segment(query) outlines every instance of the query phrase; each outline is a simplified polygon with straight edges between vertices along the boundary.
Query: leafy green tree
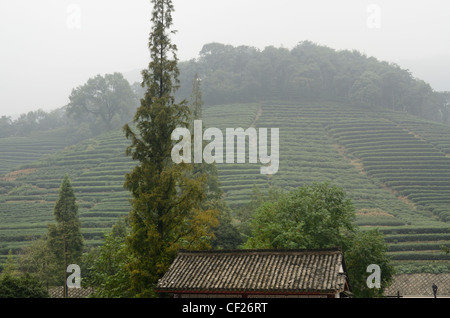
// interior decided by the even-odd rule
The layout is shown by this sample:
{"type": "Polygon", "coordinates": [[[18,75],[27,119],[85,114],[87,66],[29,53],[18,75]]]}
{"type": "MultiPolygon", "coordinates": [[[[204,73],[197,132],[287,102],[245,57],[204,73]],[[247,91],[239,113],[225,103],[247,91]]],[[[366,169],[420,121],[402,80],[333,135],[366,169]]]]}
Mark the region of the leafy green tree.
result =
{"type": "Polygon", "coordinates": [[[61,275],[58,271],[58,261],[52,253],[48,244],[46,238],[35,239],[30,245],[22,248],[19,259],[20,264],[20,268],[23,273],[28,273],[46,285],[47,289],[51,286],[61,282],[61,275]]]}
{"type": "Polygon", "coordinates": [[[244,246],[248,248],[277,249],[305,249],[341,247],[343,251],[352,290],[356,297],[376,297],[381,295],[392,279],[393,268],[387,255],[387,246],[382,235],[378,231],[360,232],[353,226],[354,210],[351,200],[347,199],[342,189],[323,183],[298,188],[282,195],[274,201],[265,201],[254,213],[251,235],[244,246]],[[367,266],[373,264],[380,266],[382,273],[381,289],[374,289],[367,288],[367,266]]]}
{"type": "Polygon", "coordinates": [[[339,246],[345,248],[348,244],[349,240],[356,230],[352,223],[354,216],[354,209],[349,199],[345,198],[345,193],[339,188],[324,183],[300,187],[288,193],[282,194],[277,201],[264,203],[254,213],[252,225],[252,234],[246,244],[247,248],[288,248],[292,249],[305,248],[326,248],[339,246]]]}
{"type": "Polygon", "coordinates": [[[439,102],[439,106],[441,115],[441,119],[444,124],[448,124],[449,123],[450,115],[450,92],[441,92],[436,94],[439,102]]]}
{"type": "Polygon", "coordinates": [[[127,298],[133,296],[130,292],[130,273],[127,271],[126,266],[130,260],[129,254],[127,252],[125,242],[128,230],[122,217],[112,228],[110,232],[105,235],[105,240],[103,245],[94,249],[87,255],[84,263],[87,268],[87,275],[84,275],[83,283],[94,288],[94,293],[91,297],[104,298],[127,298]]]}
{"type": "Polygon", "coordinates": [[[251,235],[251,230],[253,218],[255,212],[263,203],[268,202],[273,202],[278,200],[283,193],[283,189],[276,187],[270,187],[267,192],[265,192],[257,186],[253,185],[252,191],[250,196],[250,200],[236,211],[237,217],[240,223],[238,227],[240,232],[245,236],[248,237],[251,235]]]}
{"type": "Polygon", "coordinates": [[[425,113],[436,113],[437,111],[438,105],[433,103],[432,105],[429,104],[432,99],[433,95],[433,91],[430,85],[421,80],[416,80],[409,85],[406,90],[406,93],[401,100],[402,110],[406,111],[411,114],[418,116],[425,117],[430,116],[425,113]],[[429,109],[435,107],[437,109],[429,109]]]}
{"type": "Polygon", "coordinates": [[[179,69],[177,65],[176,46],[171,43],[171,34],[173,5],[171,0],[153,0],[152,27],[149,42],[151,61],[148,68],[142,72],[143,84],[147,89],[134,118],[134,129],[129,125],[124,126],[125,136],[132,141],[126,153],[139,163],[131,173],[126,174],[124,186],[132,193],[132,209],[129,216],[131,232],[126,241],[127,248],[131,259],[127,267],[130,273],[131,290],[138,297],[155,297],[153,289],[158,280],[168,269],[179,248],[209,248],[212,237],[211,228],[217,226],[217,211],[202,209],[200,204],[204,199],[203,187],[204,177],[192,178],[192,166],[185,163],[175,164],[170,157],[174,143],[171,139],[172,132],[179,127],[188,127],[189,119],[189,109],[186,100],[176,104],[174,94],[178,86],[179,69]]]}
{"type": "Polygon", "coordinates": [[[16,259],[13,255],[10,249],[6,262],[3,266],[3,270],[0,276],[0,298],[45,298],[49,297],[47,290],[39,280],[28,273],[22,274],[18,269],[18,264],[16,259]]]}
{"type": "Polygon", "coordinates": [[[7,275],[16,276],[20,273],[19,272],[17,268],[17,264],[12,252],[12,250],[10,250],[9,249],[8,254],[5,264],[3,266],[2,275],[7,275]]]}
{"type": "Polygon", "coordinates": [[[393,110],[397,110],[400,104],[402,97],[406,92],[407,84],[408,86],[407,79],[408,81],[407,73],[402,71],[397,65],[393,65],[381,74],[381,79],[382,97],[384,106],[393,110]]]}
{"type": "Polygon", "coordinates": [[[67,297],[67,288],[66,284],[67,274],[66,270],[68,265],[73,264],[81,265],[81,259],[84,245],[78,213],[78,206],[76,202],[75,194],[68,175],[65,175],[59,191],[59,197],[55,204],[54,213],[56,224],[49,225],[48,234],[48,240],[49,248],[53,257],[55,257],[57,268],[56,272],[60,275],[60,279],[64,278],[63,282],[65,294],[67,297]]]}
{"type": "Polygon", "coordinates": [[[0,276],[0,298],[48,298],[49,295],[45,287],[35,278],[27,274],[23,276],[14,276],[9,274],[0,276]]]}
{"type": "Polygon", "coordinates": [[[387,245],[381,232],[377,230],[364,232],[358,232],[352,241],[352,243],[346,251],[344,256],[346,264],[349,280],[355,297],[364,298],[382,297],[384,291],[390,284],[395,271],[387,255],[387,245]],[[369,288],[367,284],[367,279],[370,274],[367,271],[368,266],[373,264],[378,265],[381,270],[381,277],[380,288],[369,288]]]}
{"type": "Polygon", "coordinates": [[[12,121],[11,117],[3,116],[1,117],[0,118],[0,138],[2,138],[10,136],[12,133],[12,121]]]}
{"type": "Polygon", "coordinates": [[[98,75],[88,80],[87,83],[72,90],[70,97],[70,102],[67,106],[67,111],[68,115],[80,119],[85,119],[87,115],[94,116],[101,119],[108,129],[114,128],[112,124],[114,119],[120,120],[120,126],[131,118],[137,104],[135,95],[129,83],[121,73],[114,73],[103,76],[98,75]]]}
{"type": "Polygon", "coordinates": [[[369,108],[373,108],[381,105],[382,92],[381,87],[381,81],[380,77],[376,74],[369,71],[365,71],[355,82],[351,88],[349,94],[350,99],[355,105],[368,107],[369,108]]]}

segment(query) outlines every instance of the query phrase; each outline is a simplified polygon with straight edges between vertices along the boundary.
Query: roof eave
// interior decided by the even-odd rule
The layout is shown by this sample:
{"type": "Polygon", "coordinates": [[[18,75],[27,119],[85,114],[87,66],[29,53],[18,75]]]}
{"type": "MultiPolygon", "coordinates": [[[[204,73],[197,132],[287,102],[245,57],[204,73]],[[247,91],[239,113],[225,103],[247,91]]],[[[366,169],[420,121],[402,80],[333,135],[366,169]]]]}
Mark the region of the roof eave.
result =
{"type": "Polygon", "coordinates": [[[259,290],[208,290],[198,289],[200,290],[192,289],[155,289],[155,292],[160,293],[183,294],[236,294],[259,295],[329,295],[339,293],[345,290],[322,290],[318,291],[312,290],[259,290]]]}

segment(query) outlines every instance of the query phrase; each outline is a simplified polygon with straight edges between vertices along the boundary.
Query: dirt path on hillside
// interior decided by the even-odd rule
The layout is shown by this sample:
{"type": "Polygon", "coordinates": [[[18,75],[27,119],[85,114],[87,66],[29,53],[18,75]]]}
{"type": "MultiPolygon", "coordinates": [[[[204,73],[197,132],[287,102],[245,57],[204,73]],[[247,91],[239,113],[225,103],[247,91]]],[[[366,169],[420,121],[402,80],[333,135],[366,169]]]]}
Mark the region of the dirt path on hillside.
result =
{"type": "Polygon", "coordinates": [[[33,173],[38,169],[35,168],[29,168],[31,169],[26,169],[13,171],[7,174],[2,178],[1,179],[5,181],[15,181],[21,176],[33,173]]]}
{"type": "MultiPolygon", "coordinates": [[[[349,158],[346,154],[345,147],[342,145],[335,143],[333,143],[333,147],[348,161],[349,161],[354,168],[359,172],[364,175],[371,180],[372,180],[371,176],[368,175],[364,169],[364,166],[360,159],[353,159],[349,158]]],[[[394,196],[399,200],[406,204],[410,207],[415,210],[416,208],[415,204],[409,199],[405,196],[402,196],[397,192],[380,181],[378,181],[382,188],[387,191],[394,196]]],[[[331,136],[328,137],[332,138],[331,136]]]]}

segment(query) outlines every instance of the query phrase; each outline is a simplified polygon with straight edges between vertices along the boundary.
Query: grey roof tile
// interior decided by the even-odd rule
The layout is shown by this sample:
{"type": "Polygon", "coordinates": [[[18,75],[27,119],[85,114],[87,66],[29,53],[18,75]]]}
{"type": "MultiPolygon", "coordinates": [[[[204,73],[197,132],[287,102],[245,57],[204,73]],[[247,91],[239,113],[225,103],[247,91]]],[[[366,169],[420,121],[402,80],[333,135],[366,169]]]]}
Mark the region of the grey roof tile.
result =
{"type": "Polygon", "coordinates": [[[213,251],[191,251],[181,250],[165,275],[159,282],[156,289],[162,292],[174,292],[178,291],[193,292],[258,291],[263,292],[305,292],[312,291],[321,293],[342,291],[346,281],[346,276],[338,272],[343,262],[343,257],[340,249],[324,249],[322,250],[235,250],[213,251]]]}

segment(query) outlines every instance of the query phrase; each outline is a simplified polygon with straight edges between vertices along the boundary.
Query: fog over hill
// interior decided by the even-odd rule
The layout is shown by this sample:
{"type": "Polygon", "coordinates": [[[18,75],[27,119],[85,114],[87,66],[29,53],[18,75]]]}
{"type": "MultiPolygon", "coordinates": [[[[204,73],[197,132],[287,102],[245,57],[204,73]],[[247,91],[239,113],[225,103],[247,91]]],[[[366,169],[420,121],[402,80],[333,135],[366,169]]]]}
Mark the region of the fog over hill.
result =
{"type": "MultiPolygon", "coordinates": [[[[235,46],[244,45],[254,46],[262,50],[267,46],[292,48],[302,41],[307,40],[337,49],[356,49],[370,56],[396,63],[411,70],[414,75],[429,83],[436,90],[450,90],[450,85],[445,76],[450,73],[449,64],[450,48],[446,40],[450,32],[450,2],[437,0],[424,1],[420,0],[374,1],[362,0],[304,2],[288,0],[280,0],[275,4],[269,0],[191,0],[175,0],[174,29],[178,31],[174,38],[179,50],[179,60],[185,61],[196,57],[204,44],[215,41],[235,46]]],[[[150,28],[149,14],[151,9],[149,1],[98,0],[94,1],[81,0],[77,2],[44,0],[40,1],[26,0],[22,1],[1,1],[0,6],[0,34],[2,39],[0,83],[2,87],[0,98],[0,115],[12,116],[41,108],[47,111],[65,105],[72,89],[95,75],[116,72],[126,72],[147,67],[149,55],[146,41],[150,28]]]]}
{"type": "MultiPolygon", "coordinates": [[[[421,79],[430,84],[434,91],[450,91],[450,80],[449,73],[442,70],[450,70],[450,61],[447,56],[437,56],[433,58],[409,59],[399,59],[395,61],[389,61],[397,64],[402,68],[410,70],[414,77],[421,79]]],[[[54,91],[54,101],[51,107],[48,107],[44,104],[28,107],[28,111],[35,111],[39,109],[43,109],[49,111],[59,108],[67,104],[69,95],[73,87],[72,88],[68,82],[65,88],[54,91]]],[[[111,70],[106,73],[121,72],[124,76],[131,84],[136,82],[140,84],[142,80],[141,71],[147,66],[143,64],[142,68],[119,70],[111,70]]],[[[1,107],[0,110],[0,116],[9,116],[13,119],[17,119],[23,112],[19,112],[14,109],[9,109],[1,107]]],[[[83,83],[80,77],[79,86],[83,83]]]]}

